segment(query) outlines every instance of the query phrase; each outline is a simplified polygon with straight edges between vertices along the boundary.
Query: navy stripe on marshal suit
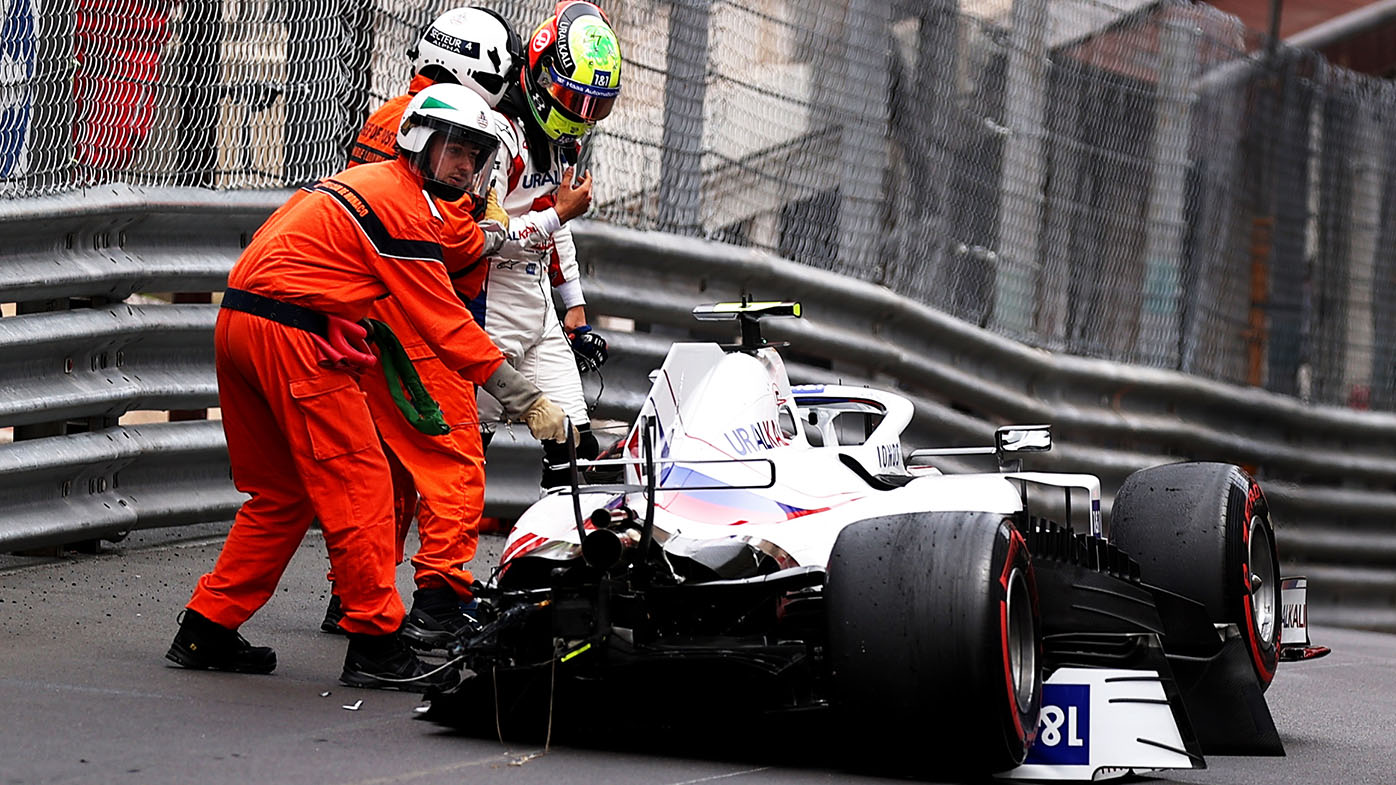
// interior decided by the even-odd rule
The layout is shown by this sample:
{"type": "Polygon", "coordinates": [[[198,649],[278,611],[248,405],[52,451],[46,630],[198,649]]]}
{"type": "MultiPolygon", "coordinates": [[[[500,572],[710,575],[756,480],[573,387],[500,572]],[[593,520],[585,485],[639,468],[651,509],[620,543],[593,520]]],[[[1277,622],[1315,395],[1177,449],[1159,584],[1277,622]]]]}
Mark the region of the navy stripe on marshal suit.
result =
{"type": "Polygon", "coordinates": [[[352,188],[339,181],[329,178],[314,185],[308,190],[326,194],[337,200],[355,220],[380,255],[387,257],[444,263],[443,251],[439,243],[428,241],[402,239],[392,236],[366,200],[352,188]]]}
{"type": "Polygon", "coordinates": [[[352,147],[349,157],[350,163],[361,164],[381,162],[395,157],[396,153],[391,150],[387,151],[356,141],[352,147]]]}

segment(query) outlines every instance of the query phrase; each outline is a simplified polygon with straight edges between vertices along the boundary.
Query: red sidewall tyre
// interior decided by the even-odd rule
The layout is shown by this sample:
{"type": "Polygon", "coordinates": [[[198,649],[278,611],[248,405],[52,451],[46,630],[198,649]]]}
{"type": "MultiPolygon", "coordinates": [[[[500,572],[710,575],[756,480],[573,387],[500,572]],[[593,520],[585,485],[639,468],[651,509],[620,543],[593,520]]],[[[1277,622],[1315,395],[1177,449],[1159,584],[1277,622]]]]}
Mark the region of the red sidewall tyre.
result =
{"type": "Polygon", "coordinates": [[[869,520],[846,527],[833,548],[825,591],[829,630],[828,656],[835,708],[845,731],[900,756],[889,764],[901,774],[998,773],[1020,764],[1036,737],[1042,685],[1040,625],[1035,577],[1024,540],[1011,522],[996,513],[912,513],[869,520]]]}
{"type": "Polygon", "coordinates": [[[1115,496],[1109,539],[1139,563],[1143,582],[1202,602],[1214,624],[1235,624],[1243,637],[1259,686],[1264,691],[1274,678],[1279,652],[1279,565],[1273,525],[1265,497],[1257,481],[1235,465],[1219,463],[1181,463],[1143,469],[1129,476],[1115,496]]]}

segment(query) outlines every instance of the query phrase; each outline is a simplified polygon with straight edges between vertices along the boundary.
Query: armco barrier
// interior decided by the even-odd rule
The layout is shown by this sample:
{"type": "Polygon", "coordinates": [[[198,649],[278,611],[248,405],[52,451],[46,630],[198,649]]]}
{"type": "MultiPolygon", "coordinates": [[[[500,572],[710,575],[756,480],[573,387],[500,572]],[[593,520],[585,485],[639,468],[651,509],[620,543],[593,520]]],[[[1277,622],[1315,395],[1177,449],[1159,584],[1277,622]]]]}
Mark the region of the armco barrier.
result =
{"type": "MultiPolygon", "coordinates": [[[[1002,339],[876,287],[743,248],[582,222],[576,228],[591,313],[634,320],[638,332],[610,331],[612,361],[603,369],[604,393],[596,403],[596,417],[629,420],[673,337],[732,338],[690,318],[692,305],[750,293],[761,298],[799,299],[807,318],[768,322],[767,337],[792,342],[788,366],[796,382],[830,381],[898,387],[917,408],[905,447],[990,443],[994,426],[1007,422],[1051,422],[1058,445],[1033,467],[1100,475],[1107,501],[1128,473],[1142,466],[1189,458],[1242,463],[1263,479],[1274,508],[1287,572],[1309,573],[1316,616],[1355,627],[1396,628],[1396,416],[1306,406],[1295,400],[1168,372],[1045,353],[1002,339]]],[[[108,187],[99,193],[0,204],[0,303],[15,303],[19,314],[0,319],[0,428],[13,428],[15,442],[0,444],[0,550],[16,550],[110,536],[137,529],[228,519],[243,497],[231,486],[218,423],[198,420],[136,425],[122,418],[132,412],[200,410],[217,405],[210,344],[215,305],[186,303],[222,289],[227,271],[245,243],[287,192],[236,193],[108,187]],[[124,302],[132,293],[187,293],[173,304],[124,302]]],[[[491,513],[512,516],[535,497],[537,447],[518,425],[492,444],[487,492],[491,513]]]]}

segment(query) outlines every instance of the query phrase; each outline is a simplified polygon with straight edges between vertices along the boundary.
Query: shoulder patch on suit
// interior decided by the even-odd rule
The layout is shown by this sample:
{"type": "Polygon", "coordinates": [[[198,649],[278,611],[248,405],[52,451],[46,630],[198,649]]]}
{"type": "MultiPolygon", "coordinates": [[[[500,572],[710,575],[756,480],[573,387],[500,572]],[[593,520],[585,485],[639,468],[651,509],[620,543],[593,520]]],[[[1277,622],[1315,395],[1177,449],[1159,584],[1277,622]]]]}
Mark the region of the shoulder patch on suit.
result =
{"type": "Polygon", "coordinates": [[[401,238],[394,236],[375,211],[370,203],[358,192],[347,184],[332,178],[327,178],[314,185],[311,190],[329,197],[345,210],[380,256],[399,259],[443,262],[443,254],[440,244],[435,242],[401,238]]]}

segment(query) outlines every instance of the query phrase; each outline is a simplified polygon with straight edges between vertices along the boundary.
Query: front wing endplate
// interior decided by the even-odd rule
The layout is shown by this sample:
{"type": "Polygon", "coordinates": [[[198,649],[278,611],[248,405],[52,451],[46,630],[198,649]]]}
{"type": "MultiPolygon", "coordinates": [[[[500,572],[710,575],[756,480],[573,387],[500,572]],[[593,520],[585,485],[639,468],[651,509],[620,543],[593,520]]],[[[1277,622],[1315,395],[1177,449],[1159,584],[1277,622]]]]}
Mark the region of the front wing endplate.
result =
{"type": "Polygon", "coordinates": [[[1023,765],[996,776],[1007,779],[1085,781],[1121,776],[1148,770],[1206,768],[1201,755],[1188,750],[1158,672],[1147,670],[1060,668],[1044,684],[1038,736],[1023,765]]]}

